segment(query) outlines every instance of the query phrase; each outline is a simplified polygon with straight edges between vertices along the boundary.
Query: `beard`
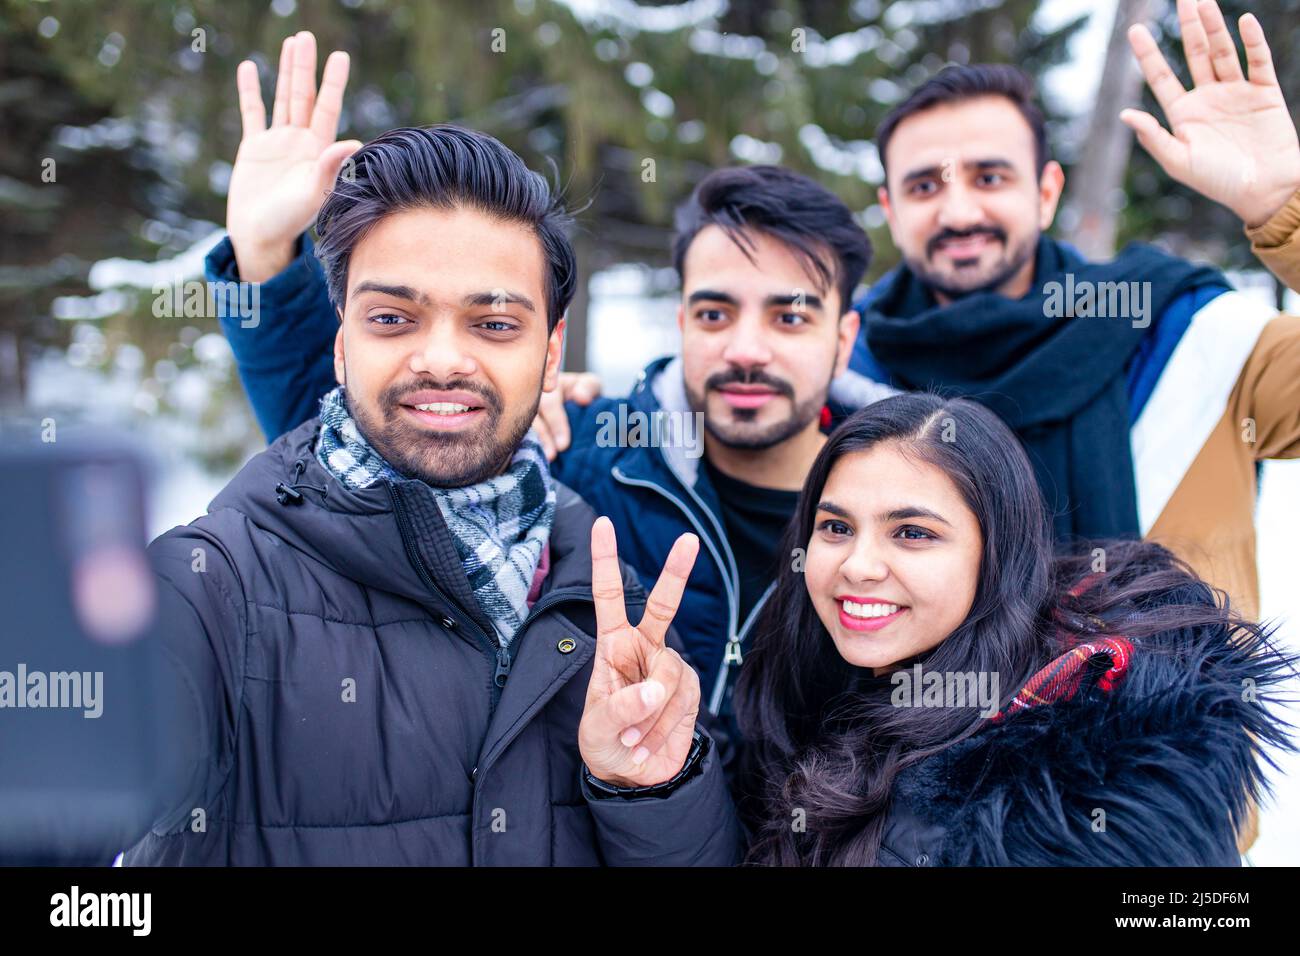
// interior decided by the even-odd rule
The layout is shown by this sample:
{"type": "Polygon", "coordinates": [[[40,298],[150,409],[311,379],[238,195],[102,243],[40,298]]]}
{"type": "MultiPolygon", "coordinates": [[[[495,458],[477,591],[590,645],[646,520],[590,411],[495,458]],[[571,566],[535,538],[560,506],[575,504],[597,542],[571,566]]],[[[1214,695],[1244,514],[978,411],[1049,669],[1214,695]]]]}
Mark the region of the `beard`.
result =
{"type": "Polygon", "coordinates": [[[927,241],[924,259],[908,255],[903,256],[904,264],[931,289],[951,299],[956,299],[986,291],[997,291],[1016,275],[1035,254],[1040,234],[1036,232],[1014,248],[1009,245],[1005,231],[997,227],[980,227],[967,230],[943,230],[927,241]],[[1005,251],[1002,257],[988,266],[978,270],[939,270],[930,265],[939,243],[946,239],[970,236],[978,234],[988,235],[1002,242],[1005,251]]]}
{"type": "Polygon", "coordinates": [[[793,386],[784,380],[756,369],[748,373],[736,368],[708,376],[701,391],[695,391],[688,382],[685,388],[691,411],[702,414],[706,431],[725,447],[746,450],[763,450],[774,446],[800,433],[813,421],[819,417],[829,389],[829,380],[820,393],[801,402],[796,400],[793,386]],[[709,391],[731,383],[755,384],[767,386],[791,401],[791,413],[783,420],[765,425],[758,424],[756,420],[761,409],[731,408],[731,421],[720,421],[709,414],[707,396],[709,391]]]}
{"type": "Polygon", "coordinates": [[[363,407],[344,390],[345,403],[360,433],[379,455],[401,474],[436,487],[461,487],[478,483],[498,474],[509,464],[532,424],[540,401],[540,390],[532,405],[510,419],[504,437],[498,437],[504,412],[502,400],[492,389],[471,381],[455,380],[443,383],[430,379],[422,379],[415,382],[392,386],[380,394],[375,412],[363,407]],[[422,389],[467,391],[482,396],[485,420],[474,428],[460,431],[440,432],[420,427],[406,418],[400,407],[402,398],[422,389]]]}

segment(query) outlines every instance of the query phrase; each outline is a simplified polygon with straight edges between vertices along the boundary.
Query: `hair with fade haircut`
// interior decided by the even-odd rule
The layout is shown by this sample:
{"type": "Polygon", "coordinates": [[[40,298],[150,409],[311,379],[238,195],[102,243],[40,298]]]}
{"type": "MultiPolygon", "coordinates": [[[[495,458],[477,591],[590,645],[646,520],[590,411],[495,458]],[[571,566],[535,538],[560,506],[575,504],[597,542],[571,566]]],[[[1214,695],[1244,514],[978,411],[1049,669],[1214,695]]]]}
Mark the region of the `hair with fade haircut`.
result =
{"type": "Polygon", "coordinates": [[[908,118],[935,107],[987,96],[1000,96],[1012,102],[1027,122],[1034,137],[1036,172],[1040,177],[1049,159],[1044,114],[1036,102],[1034,83],[1028,75],[1014,66],[1002,64],[949,65],[916,88],[909,96],[890,111],[877,128],[876,143],[881,162],[887,173],[886,156],[888,143],[900,124],[908,118]]]}
{"type": "Polygon", "coordinates": [[[495,138],[483,133],[448,125],[396,128],[374,139],[351,157],[351,170],[336,181],[317,218],[317,254],[324,268],[330,299],[341,312],[345,300],[350,257],[357,244],[384,217],[414,208],[452,209],[463,205],[500,220],[527,225],[534,231],[545,253],[548,330],[553,330],[572,300],[576,286],[576,261],[568,233],[573,221],[543,176],[529,169],[520,157],[495,138]]]}
{"type": "Polygon", "coordinates": [[[672,254],[678,277],[684,281],[684,262],[687,250],[700,231],[710,225],[720,226],[752,262],[754,241],[745,232],[752,229],[769,235],[790,248],[807,269],[827,287],[838,288],[842,310],[848,310],[855,291],[871,261],[872,247],[868,236],[845,203],[827,188],[792,170],[772,164],[723,168],[710,173],[697,186],[689,200],[677,209],[672,254]],[[827,261],[827,251],[833,260],[833,269],[827,261]]]}

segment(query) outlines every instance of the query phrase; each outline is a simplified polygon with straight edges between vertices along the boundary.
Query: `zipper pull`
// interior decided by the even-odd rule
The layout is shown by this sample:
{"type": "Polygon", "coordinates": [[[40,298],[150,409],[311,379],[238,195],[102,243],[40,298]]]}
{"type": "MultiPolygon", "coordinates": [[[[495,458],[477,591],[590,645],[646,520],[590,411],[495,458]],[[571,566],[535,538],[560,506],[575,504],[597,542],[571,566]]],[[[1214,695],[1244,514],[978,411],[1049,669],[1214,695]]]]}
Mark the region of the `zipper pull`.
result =
{"type": "Polygon", "coordinates": [[[510,671],[511,665],[511,660],[507,646],[501,646],[498,651],[497,658],[497,664],[494,677],[495,685],[499,688],[504,687],[510,671]]]}
{"type": "Polygon", "coordinates": [[[730,666],[731,664],[740,665],[742,662],[742,657],[739,639],[733,636],[728,642],[724,659],[724,666],[730,666]]]}

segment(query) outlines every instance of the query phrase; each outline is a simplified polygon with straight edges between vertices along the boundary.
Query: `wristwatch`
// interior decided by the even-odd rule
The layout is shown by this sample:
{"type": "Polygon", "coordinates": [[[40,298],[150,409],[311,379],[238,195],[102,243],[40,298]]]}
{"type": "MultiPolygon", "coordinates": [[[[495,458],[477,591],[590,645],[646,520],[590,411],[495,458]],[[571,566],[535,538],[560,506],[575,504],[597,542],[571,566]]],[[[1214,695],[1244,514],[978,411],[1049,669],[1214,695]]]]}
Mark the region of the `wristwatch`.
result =
{"type": "Polygon", "coordinates": [[[666,798],[681,785],[702,772],[704,759],[712,745],[711,739],[695,729],[691,748],[681,770],[670,779],[657,784],[645,786],[621,787],[608,783],[593,776],[585,764],[582,765],[582,776],[593,796],[600,799],[619,797],[626,799],[649,797],[666,798]]]}

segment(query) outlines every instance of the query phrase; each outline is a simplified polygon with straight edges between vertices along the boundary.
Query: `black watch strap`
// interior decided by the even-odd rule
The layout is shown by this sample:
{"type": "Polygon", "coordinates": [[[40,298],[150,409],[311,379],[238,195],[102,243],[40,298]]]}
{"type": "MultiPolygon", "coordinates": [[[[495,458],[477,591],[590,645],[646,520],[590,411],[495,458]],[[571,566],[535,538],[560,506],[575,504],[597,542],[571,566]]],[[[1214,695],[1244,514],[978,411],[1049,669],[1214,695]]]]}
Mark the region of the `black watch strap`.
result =
{"type": "Polygon", "coordinates": [[[697,728],[694,733],[691,749],[680,771],[669,780],[649,786],[619,787],[594,777],[584,763],[582,767],[583,778],[594,796],[603,799],[617,797],[632,799],[647,797],[666,798],[680,786],[702,772],[704,759],[711,747],[712,741],[697,728]]]}

